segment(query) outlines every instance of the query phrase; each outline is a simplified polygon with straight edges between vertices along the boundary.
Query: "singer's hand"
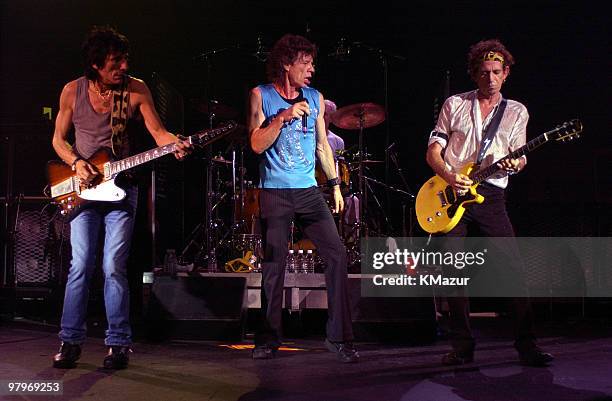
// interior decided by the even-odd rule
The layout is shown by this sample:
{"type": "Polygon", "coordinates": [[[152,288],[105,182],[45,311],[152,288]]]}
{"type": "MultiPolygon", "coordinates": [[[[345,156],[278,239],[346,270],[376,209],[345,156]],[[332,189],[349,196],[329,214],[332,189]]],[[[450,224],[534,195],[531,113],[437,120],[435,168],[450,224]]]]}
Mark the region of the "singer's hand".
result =
{"type": "Polygon", "coordinates": [[[282,112],[280,116],[284,122],[290,122],[294,119],[301,118],[305,114],[310,116],[310,108],[307,101],[302,101],[292,105],[292,106],[282,112]]]}
{"type": "Polygon", "coordinates": [[[340,187],[341,186],[337,185],[333,187],[333,191],[334,205],[332,209],[333,214],[334,213],[341,213],[344,209],[344,201],[343,197],[341,193],[340,187]]]}

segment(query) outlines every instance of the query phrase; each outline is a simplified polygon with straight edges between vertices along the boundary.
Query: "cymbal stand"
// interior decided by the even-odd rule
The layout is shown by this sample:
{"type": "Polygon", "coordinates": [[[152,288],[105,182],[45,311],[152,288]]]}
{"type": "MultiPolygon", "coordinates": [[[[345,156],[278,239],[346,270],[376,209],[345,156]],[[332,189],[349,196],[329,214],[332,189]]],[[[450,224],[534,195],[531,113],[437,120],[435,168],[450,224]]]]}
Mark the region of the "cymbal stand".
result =
{"type": "MultiPolygon", "coordinates": [[[[393,230],[391,223],[388,218],[387,213],[385,213],[384,209],[380,201],[373,190],[368,181],[366,181],[370,178],[366,176],[364,176],[364,180],[365,186],[367,191],[371,193],[372,197],[376,203],[383,216],[389,232],[392,232],[393,230]]],[[[366,207],[367,209],[367,204],[366,207]]]]}
{"type": "Polygon", "coordinates": [[[251,233],[255,231],[248,226],[247,227],[247,223],[244,219],[245,195],[246,188],[245,183],[244,150],[244,144],[240,144],[239,151],[239,189],[239,193],[235,197],[233,205],[234,213],[233,217],[234,229],[247,231],[251,233]],[[236,202],[238,202],[238,207],[236,207],[236,202]]]}
{"type": "Polygon", "coordinates": [[[364,178],[363,169],[364,165],[363,161],[364,149],[364,141],[363,132],[365,124],[365,111],[363,105],[358,112],[359,122],[359,128],[358,145],[359,149],[358,166],[358,188],[360,197],[359,206],[358,238],[363,237],[368,238],[367,217],[364,215],[366,208],[364,208],[364,203],[367,204],[367,197],[364,178]]]}
{"type": "Polygon", "coordinates": [[[398,160],[396,152],[391,149],[387,152],[389,158],[393,163],[405,189],[406,189],[406,193],[410,195],[410,200],[411,204],[409,212],[410,221],[409,225],[409,230],[406,230],[406,203],[402,200],[402,234],[404,237],[408,235],[411,239],[413,235],[413,217],[414,205],[415,197],[411,188],[408,184],[398,160]]]}
{"type": "MultiPolygon", "coordinates": [[[[213,164],[212,147],[207,145],[205,153],[206,155],[206,189],[205,212],[204,235],[205,240],[204,242],[206,254],[206,262],[207,270],[211,272],[216,270],[216,255],[214,247],[212,245],[213,214],[214,208],[212,201],[213,197],[215,194],[213,190],[213,164]]],[[[211,99],[209,101],[209,128],[213,128],[215,116],[214,108],[218,101],[211,99]]],[[[210,63],[207,64],[210,71],[210,63]]]]}

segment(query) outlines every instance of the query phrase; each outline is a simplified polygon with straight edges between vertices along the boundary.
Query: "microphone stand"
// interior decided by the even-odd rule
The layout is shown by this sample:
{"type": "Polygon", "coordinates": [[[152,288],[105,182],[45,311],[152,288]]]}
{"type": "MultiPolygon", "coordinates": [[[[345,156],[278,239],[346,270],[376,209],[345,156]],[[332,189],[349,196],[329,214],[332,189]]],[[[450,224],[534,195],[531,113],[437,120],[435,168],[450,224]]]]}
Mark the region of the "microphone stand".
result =
{"type": "MultiPolygon", "coordinates": [[[[388,112],[389,108],[389,88],[388,71],[389,59],[394,59],[400,61],[406,61],[407,57],[386,51],[380,48],[369,45],[362,42],[353,42],[352,46],[365,49],[372,53],[377,55],[382,64],[383,72],[383,90],[384,102],[383,100],[385,111],[387,112],[386,119],[385,148],[389,148],[390,136],[390,121],[388,112]]],[[[385,181],[389,182],[389,159],[388,155],[385,155],[385,181]]]]}
{"type": "MultiPolygon", "coordinates": [[[[387,113],[386,117],[385,136],[385,149],[389,148],[390,138],[390,129],[391,125],[388,111],[389,109],[389,88],[388,69],[390,58],[399,61],[407,61],[406,57],[398,54],[392,53],[382,49],[362,42],[357,41],[355,42],[351,42],[346,49],[346,55],[350,54],[350,47],[362,48],[378,56],[378,57],[382,64],[383,82],[383,100],[385,112],[387,113]]],[[[390,168],[389,155],[385,151],[385,182],[389,182],[390,168]]],[[[387,204],[390,204],[388,190],[386,194],[387,204]]],[[[344,42],[341,38],[340,46],[344,46],[344,42]]]]}
{"type": "MultiPolygon", "coordinates": [[[[413,191],[406,181],[403,171],[400,165],[395,151],[391,150],[386,152],[394,164],[404,187],[411,195],[411,205],[413,204],[415,198],[413,194],[412,196],[413,191]]],[[[407,232],[406,227],[406,204],[402,201],[402,222],[403,234],[404,238],[407,234],[411,239],[413,235],[413,220],[414,208],[412,205],[410,208],[409,215],[410,217],[409,232],[407,232]]]]}

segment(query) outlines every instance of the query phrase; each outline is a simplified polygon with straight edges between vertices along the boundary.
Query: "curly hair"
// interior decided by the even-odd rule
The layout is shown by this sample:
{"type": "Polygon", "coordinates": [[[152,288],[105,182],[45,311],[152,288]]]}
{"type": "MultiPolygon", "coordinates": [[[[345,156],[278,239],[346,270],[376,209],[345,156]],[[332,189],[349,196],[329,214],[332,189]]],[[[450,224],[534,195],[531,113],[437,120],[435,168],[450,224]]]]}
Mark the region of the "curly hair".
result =
{"type": "Polygon", "coordinates": [[[473,79],[477,75],[484,56],[489,52],[496,52],[501,54],[504,58],[503,67],[509,67],[515,64],[514,57],[498,39],[490,39],[488,40],[483,40],[470,47],[467,57],[468,73],[473,79]]]}
{"type": "Polygon", "coordinates": [[[82,59],[84,66],[84,73],[87,78],[93,80],[97,79],[99,73],[91,66],[96,65],[100,67],[104,66],[107,56],[114,53],[127,54],[129,51],[129,42],[127,38],[110,26],[93,26],[87,36],[81,47],[82,53],[82,59]]]}
{"type": "Polygon", "coordinates": [[[272,48],[268,57],[266,67],[266,74],[269,81],[272,82],[276,81],[281,78],[285,65],[295,63],[300,52],[307,55],[311,55],[313,58],[316,57],[317,49],[315,45],[307,39],[298,35],[286,34],[277,41],[272,48]]]}

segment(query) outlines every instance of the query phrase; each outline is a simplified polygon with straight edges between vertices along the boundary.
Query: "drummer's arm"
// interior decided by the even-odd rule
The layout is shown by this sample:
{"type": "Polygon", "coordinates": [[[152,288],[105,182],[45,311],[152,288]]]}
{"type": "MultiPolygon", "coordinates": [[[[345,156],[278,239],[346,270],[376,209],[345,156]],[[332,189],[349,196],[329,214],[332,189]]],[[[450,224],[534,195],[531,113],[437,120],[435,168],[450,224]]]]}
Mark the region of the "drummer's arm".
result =
{"type": "Polygon", "coordinates": [[[337,178],[333,153],[329,144],[327,137],[324,118],[325,108],[325,104],[322,96],[320,93],[320,111],[316,121],[316,155],[320,162],[323,170],[328,179],[337,178]]]}

